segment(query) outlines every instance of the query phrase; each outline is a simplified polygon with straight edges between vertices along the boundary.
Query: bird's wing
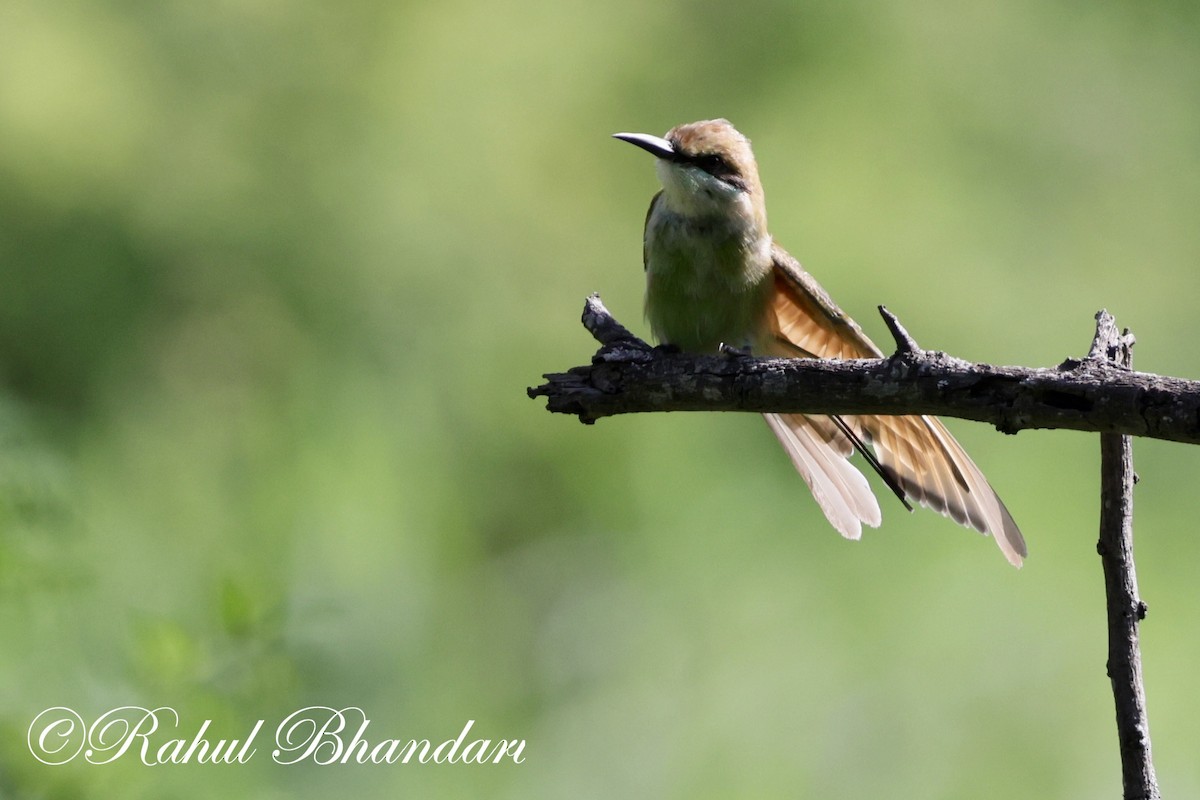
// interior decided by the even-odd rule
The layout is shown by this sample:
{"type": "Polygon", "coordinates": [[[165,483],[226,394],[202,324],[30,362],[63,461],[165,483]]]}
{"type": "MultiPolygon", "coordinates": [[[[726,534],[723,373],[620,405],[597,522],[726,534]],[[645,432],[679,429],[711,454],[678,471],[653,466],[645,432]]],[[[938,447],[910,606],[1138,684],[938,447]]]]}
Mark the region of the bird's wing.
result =
{"type": "Polygon", "coordinates": [[[951,518],[960,524],[993,536],[1008,561],[1018,568],[1027,554],[1026,544],[1018,527],[1002,501],[980,470],[939,419],[927,416],[861,416],[857,419],[867,433],[881,463],[891,472],[906,495],[919,503],[951,518]]]}
{"type": "MultiPolygon", "coordinates": [[[[906,496],[963,524],[993,536],[1009,562],[1019,567],[1028,551],[1017,525],[980,470],[939,420],[928,416],[892,416],[858,415],[843,418],[850,428],[872,444],[880,462],[906,496]]],[[[879,357],[883,355],[856,323],[837,307],[819,284],[781,247],[773,245],[775,282],[772,339],[762,347],[771,355],[845,359],[879,357]]],[[[842,457],[848,457],[852,449],[827,418],[804,415],[769,415],[768,422],[795,463],[808,455],[808,448],[799,448],[781,433],[780,426],[789,431],[815,432],[842,457]]],[[[846,534],[818,495],[818,501],[836,528],[846,534]]],[[[797,467],[811,488],[814,480],[798,462],[797,467]]],[[[809,457],[808,466],[817,464],[809,457]]]]}
{"type": "Polygon", "coordinates": [[[643,260],[644,270],[648,269],[648,244],[646,241],[646,233],[648,230],[651,217],[655,209],[663,194],[663,190],[660,190],[653,196],[646,213],[644,225],[643,252],[643,260]]]}
{"type": "Polygon", "coordinates": [[[882,357],[882,353],[855,322],[836,305],[822,287],[801,266],[793,257],[777,244],[773,244],[772,253],[775,278],[774,307],[777,334],[785,339],[789,348],[798,348],[811,357],[845,359],[882,357]]]}

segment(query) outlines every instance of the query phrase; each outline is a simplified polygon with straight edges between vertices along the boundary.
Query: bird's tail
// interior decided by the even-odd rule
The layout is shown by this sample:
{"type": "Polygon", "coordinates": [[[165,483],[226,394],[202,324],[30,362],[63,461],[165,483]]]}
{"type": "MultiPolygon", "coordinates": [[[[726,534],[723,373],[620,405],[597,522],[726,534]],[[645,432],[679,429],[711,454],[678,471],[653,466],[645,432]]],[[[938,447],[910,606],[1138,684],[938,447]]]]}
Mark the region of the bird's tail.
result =
{"type": "Polygon", "coordinates": [[[777,437],[830,523],[846,538],[858,540],[861,536],[863,523],[876,528],[881,524],[881,510],[867,480],[848,460],[853,451],[850,441],[833,424],[831,418],[792,414],[765,414],[764,419],[777,437]]]}

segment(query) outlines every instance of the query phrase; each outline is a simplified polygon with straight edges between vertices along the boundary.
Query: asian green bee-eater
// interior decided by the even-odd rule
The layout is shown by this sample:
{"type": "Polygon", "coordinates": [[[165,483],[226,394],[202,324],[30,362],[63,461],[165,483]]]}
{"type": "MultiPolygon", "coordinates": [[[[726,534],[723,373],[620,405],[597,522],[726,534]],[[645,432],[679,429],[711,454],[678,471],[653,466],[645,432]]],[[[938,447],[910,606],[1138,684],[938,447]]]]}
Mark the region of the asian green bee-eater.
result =
{"type": "MultiPolygon", "coordinates": [[[[633,132],[614,135],[653,154],[662,188],[651,201],[644,230],[645,313],[656,340],[689,352],[715,353],[724,345],[764,356],[845,359],[882,357],[882,353],[803,268],[769,235],[763,191],[749,140],[724,119],[681,124],[660,137],[633,132]]],[[[863,523],[876,528],[882,520],[879,505],[865,477],[848,460],[858,446],[868,458],[864,443],[874,447],[874,465],[896,492],[993,537],[1010,563],[1019,567],[1028,551],[1017,525],[978,467],[937,418],[925,416],[766,414],[765,418],[831,523],[845,538],[860,539],[863,523]]]]}

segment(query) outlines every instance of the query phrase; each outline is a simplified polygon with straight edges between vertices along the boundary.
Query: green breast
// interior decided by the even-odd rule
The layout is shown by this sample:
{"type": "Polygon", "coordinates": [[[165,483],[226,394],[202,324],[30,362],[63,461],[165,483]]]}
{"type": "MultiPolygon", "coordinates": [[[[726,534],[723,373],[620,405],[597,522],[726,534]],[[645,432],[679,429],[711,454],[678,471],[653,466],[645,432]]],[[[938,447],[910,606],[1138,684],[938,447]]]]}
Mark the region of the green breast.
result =
{"type": "Polygon", "coordinates": [[[764,247],[758,242],[748,242],[734,231],[723,230],[718,226],[680,225],[678,218],[663,217],[647,228],[646,249],[646,316],[655,337],[662,343],[670,343],[690,352],[716,352],[721,344],[739,348],[752,345],[765,324],[772,284],[769,256],[764,264],[764,247]]]}

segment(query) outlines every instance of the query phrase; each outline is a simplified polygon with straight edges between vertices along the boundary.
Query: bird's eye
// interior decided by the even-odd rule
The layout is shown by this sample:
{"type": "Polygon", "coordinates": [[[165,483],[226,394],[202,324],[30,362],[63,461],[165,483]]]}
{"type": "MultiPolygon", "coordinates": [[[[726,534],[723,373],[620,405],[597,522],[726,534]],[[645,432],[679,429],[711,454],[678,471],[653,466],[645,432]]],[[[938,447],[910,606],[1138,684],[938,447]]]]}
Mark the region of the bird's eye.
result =
{"type": "Polygon", "coordinates": [[[708,154],[699,157],[696,162],[697,166],[707,172],[716,176],[729,175],[732,171],[723,157],[717,154],[708,154]]]}
{"type": "Polygon", "coordinates": [[[715,153],[697,155],[689,159],[692,164],[726,184],[736,189],[744,191],[746,187],[745,181],[738,172],[723,155],[715,153]]]}

